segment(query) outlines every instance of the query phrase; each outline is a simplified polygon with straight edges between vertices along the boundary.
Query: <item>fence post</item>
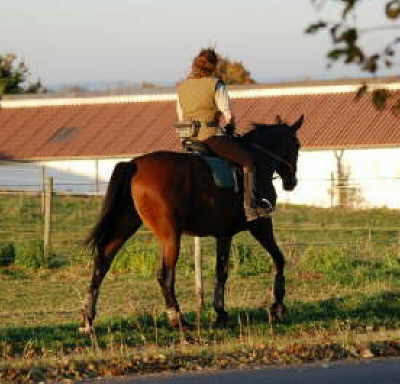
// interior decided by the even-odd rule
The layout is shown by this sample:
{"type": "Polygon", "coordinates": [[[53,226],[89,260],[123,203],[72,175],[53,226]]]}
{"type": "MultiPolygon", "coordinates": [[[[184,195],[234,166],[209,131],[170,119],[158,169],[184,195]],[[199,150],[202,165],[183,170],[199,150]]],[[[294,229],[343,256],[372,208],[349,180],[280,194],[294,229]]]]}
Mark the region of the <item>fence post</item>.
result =
{"type": "Polygon", "coordinates": [[[372,233],[371,224],[369,224],[368,231],[368,253],[370,257],[372,254],[372,233]]]}
{"type": "Polygon", "coordinates": [[[398,256],[400,256],[400,230],[398,233],[398,256]]]}
{"type": "Polygon", "coordinates": [[[335,189],[335,183],[334,174],[335,173],[331,172],[330,179],[330,192],[331,202],[331,207],[332,209],[334,205],[335,189]]]}
{"type": "Polygon", "coordinates": [[[96,183],[96,195],[100,194],[99,193],[99,163],[97,158],[95,161],[96,183]]]}
{"type": "Polygon", "coordinates": [[[44,214],[45,210],[45,192],[46,174],[46,170],[45,166],[42,166],[42,186],[41,203],[41,213],[44,214]]]}
{"type": "Polygon", "coordinates": [[[195,287],[198,304],[199,311],[201,311],[204,305],[204,292],[203,288],[202,269],[202,262],[201,243],[201,238],[196,236],[194,239],[194,247],[195,269],[195,287]]]}
{"type": "Polygon", "coordinates": [[[53,177],[48,177],[45,182],[44,205],[44,235],[43,239],[44,251],[44,262],[48,262],[51,251],[51,226],[52,208],[53,186],[53,177]]]}

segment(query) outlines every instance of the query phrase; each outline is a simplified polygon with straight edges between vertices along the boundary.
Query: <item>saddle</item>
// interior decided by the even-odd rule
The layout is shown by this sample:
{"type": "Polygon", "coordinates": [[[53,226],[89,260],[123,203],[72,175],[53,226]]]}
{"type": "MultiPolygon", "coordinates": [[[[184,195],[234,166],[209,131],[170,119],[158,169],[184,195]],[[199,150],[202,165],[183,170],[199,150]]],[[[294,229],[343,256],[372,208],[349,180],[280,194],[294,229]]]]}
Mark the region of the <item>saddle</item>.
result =
{"type": "Polygon", "coordinates": [[[186,139],[182,141],[182,145],[185,151],[189,153],[192,153],[202,158],[202,160],[206,162],[212,174],[215,183],[217,187],[227,189],[233,189],[235,193],[239,192],[239,175],[242,171],[241,168],[230,162],[229,161],[219,157],[203,142],[191,139],[186,139]]]}

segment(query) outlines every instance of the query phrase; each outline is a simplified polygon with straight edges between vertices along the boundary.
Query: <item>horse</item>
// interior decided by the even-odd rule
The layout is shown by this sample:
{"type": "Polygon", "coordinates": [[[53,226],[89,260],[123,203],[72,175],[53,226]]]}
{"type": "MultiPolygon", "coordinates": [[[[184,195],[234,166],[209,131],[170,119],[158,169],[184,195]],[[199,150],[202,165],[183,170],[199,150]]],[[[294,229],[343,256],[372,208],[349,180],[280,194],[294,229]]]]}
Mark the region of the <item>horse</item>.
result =
{"type": "MultiPolygon", "coordinates": [[[[224,292],[228,274],[228,263],[232,237],[240,231],[248,230],[272,257],[275,268],[275,274],[272,292],[274,301],[269,311],[270,317],[273,321],[282,319],[286,311],[283,301],[285,296],[284,255],[275,241],[271,216],[263,217],[247,223],[243,207],[243,194],[233,190],[219,188],[215,185],[209,168],[201,157],[195,154],[180,152],[158,151],[141,156],[130,161],[118,163],[114,168],[104,200],[99,220],[87,238],[87,243],[91,248],[94,255],[93,270],[87,296],[83,303],[81,333],[92,334],[100,286],[115,256],[122,246],[139,228],[143,223],[153,232],[161,247],[161,265],[156,276],[165,301],[167,317],[170,325],[176,328],[189,326],[182,315],[175,293],[175,271],[180,249],[180,241],[183,234],[198,236],[212,236],[216,238],[217,257],[216,264],[216,281],[214,293],[214,306],[217,324],[226,324],[229,316],[224,307],[224,292]]],[[[265,177],[271,181],[275,172],[281,177],[284,190],[292,191],[297,183],[296,177],[298,153],[300,146],[296,133],[303,123],[303,115],[292,126],[282,122],[278,124],[253,124],[253,129],[236,139],[248,149],[265,157],[265,177]]]]}

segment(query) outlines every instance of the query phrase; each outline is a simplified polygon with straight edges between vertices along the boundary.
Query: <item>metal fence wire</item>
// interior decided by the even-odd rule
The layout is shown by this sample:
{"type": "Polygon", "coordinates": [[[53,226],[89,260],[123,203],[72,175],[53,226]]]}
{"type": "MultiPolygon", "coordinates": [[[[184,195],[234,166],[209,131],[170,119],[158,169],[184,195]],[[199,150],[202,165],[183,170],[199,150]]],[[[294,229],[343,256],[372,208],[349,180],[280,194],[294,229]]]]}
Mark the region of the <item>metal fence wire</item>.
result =
{"type": "MultiPolygon", "coordinates": [[[[100,192],[98,184],[53,182],[49,185],[51,178],[46,178],[44,184],[31,184],[27,179],[26,183],[7,185],[0,185],[0,212],[3,216],[0,220],[0,243],[17,243],[37,239],[44,242],[45,252],[50,252],[49,247],[60,252],[68,253],[68,258],[73,259],[86,252],[83,245],[83,241],[96,221],[101,205],[104,192],[100,192]],[[84,191],[80,189],[74,190],[77,185],[81,188],[88,187],[84,191]],[[63,191],[58,187],[66,187],[63,191]]],[[[321,228],[320,222],[309,222],[303,223],[299,219],[297,224],[290,224],[279,221],[275,224],[275,230],[279,244],[287,251],[292,253],[294,249],[305,249],[309,247],[360,247],[361,243],[370,247],[384,245],[391,245],[400,246],[400,225],[385,225],[367,222],[362,226],[350,225],[346,226],[330,224],[321,228]]],[[[151,233],[145,230],[140,230],[136,236],[145,239],[152,238],[151,233]]],[[[347,196],[346,206],[340,202],[335,207],[348,207],[350,201],[347,196]]],[[[102,183],[102,190],[106,189],[108,183],[102,183]]],[[[206,243],[213,240],[202,240],[206,243]]],[[[340,190],[346,188],[341,185],[340,190]]]]}

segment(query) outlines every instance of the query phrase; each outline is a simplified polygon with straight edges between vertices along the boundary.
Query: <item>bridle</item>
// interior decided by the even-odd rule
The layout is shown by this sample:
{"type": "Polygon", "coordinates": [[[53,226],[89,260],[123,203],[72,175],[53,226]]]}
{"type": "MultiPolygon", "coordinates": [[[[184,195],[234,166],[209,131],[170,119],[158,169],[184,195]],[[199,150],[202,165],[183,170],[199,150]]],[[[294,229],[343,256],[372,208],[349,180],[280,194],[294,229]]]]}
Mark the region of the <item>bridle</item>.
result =
{"type": "Polygon", "coordinates": [[[280,156],[268,150],[267,150],[258,144],[254,143],[250,143],[250,145],[266,155],[284,164],[293,172],[295,171],[295,169],[292,164],[291,164],[286,160],[280,156]]]}

